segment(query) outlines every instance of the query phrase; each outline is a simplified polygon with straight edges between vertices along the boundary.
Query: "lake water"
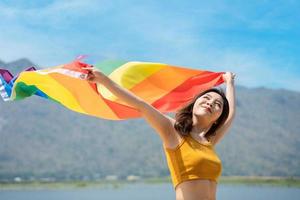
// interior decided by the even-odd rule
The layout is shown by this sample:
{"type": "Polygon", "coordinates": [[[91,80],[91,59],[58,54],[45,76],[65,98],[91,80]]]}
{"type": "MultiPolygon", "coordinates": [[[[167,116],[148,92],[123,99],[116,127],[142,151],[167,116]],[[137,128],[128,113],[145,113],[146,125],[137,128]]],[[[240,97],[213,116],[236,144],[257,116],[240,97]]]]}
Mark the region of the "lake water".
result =
{"type": "MultiPolygon", "coordinates": [[[[65,200],[69,199],[76,200],[122,200],[126,199],[135,200],[175,200],[175,194],[171,185],[166,183],[160,184],[138,184],[130,184],[115,188],[111,187],[103,188],[91,188],[53,189],[36,189],[0,190],[0,200],[65,200]]],[[[217,200],[266,200],[270,199],[275,200],[300,200],[300,188],[279,187],[271,186],[262,186],[230,185],[226,184],[226,185],[219,184],[217,192],[217,200]]]]}

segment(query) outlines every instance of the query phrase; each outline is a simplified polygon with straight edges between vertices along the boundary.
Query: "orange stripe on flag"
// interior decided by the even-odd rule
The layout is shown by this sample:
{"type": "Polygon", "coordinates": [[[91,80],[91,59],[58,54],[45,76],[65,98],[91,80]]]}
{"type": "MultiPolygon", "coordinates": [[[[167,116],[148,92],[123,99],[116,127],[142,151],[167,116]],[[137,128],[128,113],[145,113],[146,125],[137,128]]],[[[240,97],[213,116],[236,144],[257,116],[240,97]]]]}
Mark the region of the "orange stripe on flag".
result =
{"type": "Polygon", "coordinates": [[[91,87],[87,81],[82,81],[84,80],[77,79],[60,74],[56,73],[53,73],[49,75],[52,77],[70,91],[76,99],[81,107],[86,113],[85,114],[111,119],[118,118],[116,115],[97,92],[91,89],[91,87]]]}
{"type": "MultiPolygon", "coordinates": [[[[144,100],[148,103],[151,103],[159,99],[167,94],[172,90],[182,84],[183,82],[192,77],[203,73],[203,71],[199,70],[194,70],[171,66],[166,66],[154,74],[145,79],[135,86],[130,89],[130,91],[144,100]]],[[[121,100],[117,98],[115,101],[119,103],[126,103],[121,100]]]]}

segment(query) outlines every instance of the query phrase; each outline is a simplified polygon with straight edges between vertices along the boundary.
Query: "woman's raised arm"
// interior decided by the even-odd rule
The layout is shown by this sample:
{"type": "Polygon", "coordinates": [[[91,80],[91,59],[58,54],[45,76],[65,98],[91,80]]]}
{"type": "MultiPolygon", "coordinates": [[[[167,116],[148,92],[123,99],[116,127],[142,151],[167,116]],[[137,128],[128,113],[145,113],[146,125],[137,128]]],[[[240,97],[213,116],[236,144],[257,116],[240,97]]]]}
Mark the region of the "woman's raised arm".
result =
{"type": "Polygon", "coordinates": [[[131,106],[139,110],[148,123],[154,128],[159,135],[162,140],[164,144],[168,146],[169,141],[173,138],[172,134],[173,124],[173,119],[166,115],[165,115],[151,105],[144,101],[140,98],[128,90],[120,86],[113,81],[107,76],[100,71],[96,70],[92,68],[82,68],[89,71],[87,78],[88,81],[101,84],[107,88],[111,92],[116,96],[131,106]]]}
{"type": "Polygon", "coordinates": [[[228,130],[231,125],[234,118],[236,109],[235,90],[234,82],[235,74],[234,74],[230,72],[226,72],[223,76],[223,78],[226,84],[226,97],[228,101],[229,105],[229,113],[228,117],[222,126],[217,130],[216,135],[213,140],[213,144],[216,145],[225,134],[228,130]]]}

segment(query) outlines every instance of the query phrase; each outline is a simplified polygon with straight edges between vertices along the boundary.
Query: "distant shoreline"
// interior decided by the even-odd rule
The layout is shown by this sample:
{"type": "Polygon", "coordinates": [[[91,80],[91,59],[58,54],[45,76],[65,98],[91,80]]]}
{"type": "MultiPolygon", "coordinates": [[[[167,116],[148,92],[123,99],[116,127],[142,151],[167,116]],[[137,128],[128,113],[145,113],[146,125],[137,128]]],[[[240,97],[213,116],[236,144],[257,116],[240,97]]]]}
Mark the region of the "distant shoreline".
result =
{"type": "Polygon", "coordinates": [[[225,176],[220,178],[220,184],[238,184],[257,185],[264,185],[275,186],[294,187],[300,187],[300,177],[285,177],[263,176],[225,176]]]}
{"type": "MultiPolygon", "coordinates": [[[[154,178],[146,178],[138,180],[131,181],[125,180],[109,180],[87,181],[82,181],[78,180],[70,181],[63,181],[43,182],[39,181],[25,182],[0,182],[0,190],[37,189],[53,189],[76,188],[86,188],[90,187],[111,188],[118,188],[128,184],[150,184],[171,183],[170,177],[156,177],[154,178]]],[[[300,187],[300,177],[275,177],[253,176],[222,176],[219,180],[218,184],[224,185],[228,184],[241,185],[264,185],[269,186],[292,187],[300,187]]]]}

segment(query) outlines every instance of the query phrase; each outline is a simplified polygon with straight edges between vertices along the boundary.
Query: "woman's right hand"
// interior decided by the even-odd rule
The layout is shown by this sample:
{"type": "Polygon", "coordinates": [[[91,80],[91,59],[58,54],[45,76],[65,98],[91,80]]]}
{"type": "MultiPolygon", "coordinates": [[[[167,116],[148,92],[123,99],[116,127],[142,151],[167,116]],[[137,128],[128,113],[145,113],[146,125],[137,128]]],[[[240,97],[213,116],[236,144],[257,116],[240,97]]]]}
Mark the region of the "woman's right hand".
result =
{"type": "Polygon", "coordinates": [[[103,73],[93,68],[93,66],[89,67],[81,68],[87,70],[88,72],[86,79],[88,81],[94,83],[96,83],[100,81],[102,76],[103,76],[103,73]]]}

